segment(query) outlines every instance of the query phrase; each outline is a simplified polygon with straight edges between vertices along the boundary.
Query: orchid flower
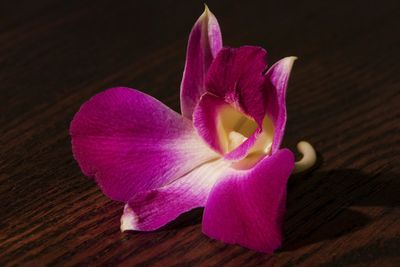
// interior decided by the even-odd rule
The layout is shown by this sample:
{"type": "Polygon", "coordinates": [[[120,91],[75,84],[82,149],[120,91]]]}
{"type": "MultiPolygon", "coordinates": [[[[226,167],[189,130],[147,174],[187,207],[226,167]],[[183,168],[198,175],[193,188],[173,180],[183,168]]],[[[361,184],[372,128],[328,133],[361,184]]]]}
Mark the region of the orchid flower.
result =
{"type": "Polygon", "coordinates": [[[114,200],[124,202],[125,206],[121,220],[121,230],[152,231],[164,226],[185,212],[198,207],[205,207],[202,222],[202,230],[207,236],[231,244],[237,244],[260,252],[271,253],[281,245],[287,181],[293,170],[305,170],[315,163],[315,150],[306,142],[299,143],[299,150],[304,154],[303,159],[295,164],[293,152],[280,148],[285,129],[286,115],[285,97],[288,80],[295,57],[286,57],[274,64],[267,71],[266,51],[261,47],[247,46],[236,48],[223,47],[220,29],[216,18],[207,8],[194,25],[189,37],[186,61],[181,87],[181,115],[175,112],[154,98],[134,89],[120,87],[110,89],[96,95],[82,105],[72,121],[70,129],[73,153],[84,175],[94,178],[105,195],[114,200]]]}

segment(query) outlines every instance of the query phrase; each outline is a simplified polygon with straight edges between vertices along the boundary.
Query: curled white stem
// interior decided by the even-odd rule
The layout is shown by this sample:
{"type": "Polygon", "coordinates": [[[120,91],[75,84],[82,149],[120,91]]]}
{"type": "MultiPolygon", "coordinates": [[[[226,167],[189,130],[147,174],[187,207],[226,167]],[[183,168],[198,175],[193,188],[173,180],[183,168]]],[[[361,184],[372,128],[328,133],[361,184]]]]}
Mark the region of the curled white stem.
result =
{"type": "Polygon", "coordinates": [[[297,173],[305,171],[312,167],[315,164],[316,160],[316,154],[315,150],[311,144],[305,141],[302,141],[297,144],[297,148],[299,152],[303,155],[302,159],[296,162],[295,164],[295,168],[293,172],[293,173],[297,173]]]}

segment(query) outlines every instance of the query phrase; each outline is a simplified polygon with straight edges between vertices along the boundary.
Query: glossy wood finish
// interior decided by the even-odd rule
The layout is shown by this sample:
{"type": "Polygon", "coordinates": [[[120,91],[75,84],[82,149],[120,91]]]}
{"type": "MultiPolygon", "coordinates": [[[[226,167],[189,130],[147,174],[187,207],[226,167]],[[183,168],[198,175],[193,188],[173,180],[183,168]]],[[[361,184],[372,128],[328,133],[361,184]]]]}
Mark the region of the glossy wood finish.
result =
{"type": "Polygon", "coordinates": [[[310,173],[294,176],[290,179],[285,230],[286,238],[282,249],[270,256],[211,240],[201,233],[201,210],[195,210],[159,231],[148,233],[120,233],[119,220],[123,205],[105,198],[92,181],[84,177],[72,157],[68,129],[71,119],[81,104],[91,96],[107,88],[122,85],[139,89],[161,100],[175,110],[179,110],[179,87],[182,74],[187,39],[191,26],[203,10],[202,1],[38,1],[16,0],[0,3],[0,46],[0,146],[0,266],[86,266],[149,266],[261,266],[400,266],[400,150],[399,141],[400,109],[399,4],[397,0],[367,1],[256,1],[208,1],[209,6],[219,19],[226,45],[235,46],[250,44],[264,46],[269,52],[270,63],[290,54],[298,56],[291,79],[287,100],[289,116],[285,145],[291,148],[302,138],[312,142],[319,152],[320,160],[318,167],[310,173]]]}

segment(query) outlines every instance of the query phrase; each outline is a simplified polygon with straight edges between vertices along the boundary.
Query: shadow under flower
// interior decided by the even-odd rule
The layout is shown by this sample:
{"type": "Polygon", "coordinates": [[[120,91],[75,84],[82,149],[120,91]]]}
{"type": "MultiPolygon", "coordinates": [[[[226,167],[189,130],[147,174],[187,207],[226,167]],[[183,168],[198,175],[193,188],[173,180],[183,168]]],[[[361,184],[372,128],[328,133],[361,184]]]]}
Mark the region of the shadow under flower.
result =
{"type": "Polygon", "coordinates": [[[176,218],[176,219],[157,230],[156,231],[176,230],[199,224],[201,224],[204,208],[197,208],[182,214],[176,218]]]}
{"type": "Polygon", "coordinates": [[[329,171],[317,171],[294,175],[289,179],[288,190],[287,211],[285,219],[285,235],[286,239],[281,250],[286,251],[294,250],[307,245],[339,237],[356,231],[370,223],[374,219],[354,209],[358,207],[372,206],[395,207],[400,206],[400,200],[399,196],[400,188],[400,183],[399,176],[391,172],[385,171],[378,172],[374,174],[367,174],[361,171],[353,169],[340,169],[329,171]]]}

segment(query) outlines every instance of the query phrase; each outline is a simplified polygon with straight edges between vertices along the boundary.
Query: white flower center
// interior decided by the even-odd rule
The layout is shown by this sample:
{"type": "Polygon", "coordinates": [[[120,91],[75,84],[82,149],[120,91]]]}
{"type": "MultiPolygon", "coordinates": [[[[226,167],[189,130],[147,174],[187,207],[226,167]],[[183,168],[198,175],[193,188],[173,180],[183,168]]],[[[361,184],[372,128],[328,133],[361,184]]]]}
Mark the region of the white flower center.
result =
{"type": "Polygon", "coordinates": [[[230,150],[230,151],[237,147],[245,141],[248,139],[240,133],[235,131],[231,131],[228,136],[228,150],[230,150]]]}
{"type": "MultiPolygon", "coordinates": [[[[258,127],[257,123],[254,120],[230,105],[226,105],[219,111],[217,123],[219,140],[225,154],[226,153],[230,152],[239,147],[244,142],[255,132],[258,127]]],[[[258,135],[257,140],[253,146],[248,152],[246,158],[238,162],[232,163],[239,168],[245,168],[253,166],[261,157],[270,153],[274,132],[272,121],[266,116],[263,121],[263,131],[258,135]]]]}

